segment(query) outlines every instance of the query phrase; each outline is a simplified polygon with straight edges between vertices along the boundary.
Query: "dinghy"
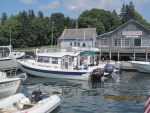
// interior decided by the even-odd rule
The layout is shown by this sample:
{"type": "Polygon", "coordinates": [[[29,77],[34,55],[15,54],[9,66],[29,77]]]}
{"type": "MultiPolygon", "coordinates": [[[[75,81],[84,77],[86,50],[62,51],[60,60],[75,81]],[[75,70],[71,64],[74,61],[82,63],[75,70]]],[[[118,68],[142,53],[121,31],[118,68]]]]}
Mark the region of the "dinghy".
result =
{"type": "Polygon", "coordinates": [[[61,102],[61,100],[57,95],[53,95],[45,99],[42,99],[41,93],[42,95],[42,93],[38,91],[34,91],[32,94],[32,96],[31,100],[23,94],[21,93],[16,94],[12,96],[10,96],[0,101],[0,113],[9,113],[7,112],[12,113],[48,113],[52,112],[55,108],[59,106],[61,102]]]}
{"type": "Polygon", "coordinates": [[[26,73],[19,74],[13,75],[11,77],[11,73],[9,76],[6,72],[2,71],[2,73],[0,70],[0,99],[3,98],[7,97],[11,95],[15,94],[20,84],[21,80],[24,80],[22,81],[26,80],[27,76],[26,73]]]}

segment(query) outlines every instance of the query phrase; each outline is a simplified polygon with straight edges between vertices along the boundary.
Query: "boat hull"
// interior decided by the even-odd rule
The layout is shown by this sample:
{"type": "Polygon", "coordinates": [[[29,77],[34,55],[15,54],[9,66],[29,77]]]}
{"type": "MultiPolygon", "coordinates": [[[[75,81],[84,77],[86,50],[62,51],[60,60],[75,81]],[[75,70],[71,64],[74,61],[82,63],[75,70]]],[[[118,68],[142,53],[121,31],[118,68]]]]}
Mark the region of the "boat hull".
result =
{"type": "Polygon", "coordinates": [[[83,80],[89,80],[90,78],[91,73],[90,71],[80,70],[75,70],[71,71],[67,70],[50,70],[40,69],[32,67],[30,67],[26,65],[24,65],[26,64],[18,61],[19,65],[19,68],[24,72],[31,75],[36,76],[50,78],[68,79],[83,80]]]}
{"type": "Polygon", "coordinates": [[[16,91],[18,88],[21,80],[20,79],[10,78],[2,81],[0,79],[0,99],[3,98],[7,97],[16,93],[16,91]]]}
{"type": "Polygon", "coordinates": [[[136,68],[139,72],[148,73],[150,73],[150,62],[138,61],[130,61],[131,65],[136,68]]]}
{"type": "MultiPolygon", "coordinates": [[[[26,96],[24,94],[20,93],[17,94],[13,95],[1,100],[0,102],[1,108],[2,109],[10,111],[16,110],[16,112],[14,113],[47,113],[52,112],[55,108],[59,106],[61,102],[61,100],[57,95],[53,95],[48,98],[42,100],[38,102],[35,106],[28,109],[22,110],[23,111],[15,109],[18,107],[13,106],[15,105],[13,104],[16,102],[28,103],[28,102],[30,103],[29,101],[25,101],[25,102],[22,100],[26,98],[26,96]]],[[[20,106],[19,104],[18,108],[23,108],[22,107],[24,106],[20,106]]]]}

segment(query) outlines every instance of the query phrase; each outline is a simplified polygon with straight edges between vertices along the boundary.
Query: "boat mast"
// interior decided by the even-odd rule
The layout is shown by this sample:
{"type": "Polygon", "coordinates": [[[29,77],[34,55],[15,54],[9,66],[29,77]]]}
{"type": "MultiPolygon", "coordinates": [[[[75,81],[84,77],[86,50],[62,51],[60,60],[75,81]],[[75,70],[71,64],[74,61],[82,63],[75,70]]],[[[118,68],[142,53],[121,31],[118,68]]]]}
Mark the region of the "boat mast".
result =
{"type": "Polygon", "coordinates": [[[11,26],[10,28],[10,46],[11,44],[11,26]]]}
{"type": "Polygon", "coordinates": [[[64,35],[66,31],[66,25],[63,33],[63,48],[64,46],[64,42],[65,44],[64,39],[64,35]]]}
{"type": "Polygon", "coordinates": [[[52,35],[51,46],[51,50],[52,50],[53,38],[53,31],[54,21],[53,19],[52,30],[52,35]]]}
{"type": "Polygon", "coordinates": [[[78,19],[76,19],[76,45],[77,47],[78,38],[77,34],[78,30],[77,32],[78,28],[78,19]]]}

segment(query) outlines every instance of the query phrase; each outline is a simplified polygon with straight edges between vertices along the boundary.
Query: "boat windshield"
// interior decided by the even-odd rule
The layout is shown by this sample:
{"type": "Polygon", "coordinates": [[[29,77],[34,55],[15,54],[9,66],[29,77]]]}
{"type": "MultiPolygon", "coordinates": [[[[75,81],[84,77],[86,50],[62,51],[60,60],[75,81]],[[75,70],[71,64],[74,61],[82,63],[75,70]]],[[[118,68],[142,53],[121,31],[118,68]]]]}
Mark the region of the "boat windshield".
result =
{"type": "Polygon", "coordinates": [[[8,57],[10,52],[9,49],[10,48],[4,47],[0,47],[0,58],[8,57]]]}

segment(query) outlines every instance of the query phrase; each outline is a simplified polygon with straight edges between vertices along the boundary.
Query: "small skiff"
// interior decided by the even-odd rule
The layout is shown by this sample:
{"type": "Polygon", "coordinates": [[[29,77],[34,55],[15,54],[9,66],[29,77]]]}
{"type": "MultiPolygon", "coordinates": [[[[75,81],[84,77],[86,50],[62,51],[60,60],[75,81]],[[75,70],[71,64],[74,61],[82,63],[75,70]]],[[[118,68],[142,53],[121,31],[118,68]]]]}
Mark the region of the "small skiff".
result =
{"type": "Polygon", "coordinates": [[[45,99],[40,99],[40,96],[37,95],[37,92],[35,96],[32,95],[32,99],[28,100],[30,99],[24,95],[25,94],[19,93],[14,95],[13,95],[1,100],[0,101],[0,113],[49,113],[55,109],[57,107],[58,107],[61,102],[61,100],[57,95],[53,95],[45,99]],[[33,98],[36,97],[34,102],[33,101],[34,99],[33,98]],[[35,102],[37,100],[39,99],[39,101],[37,102],[35,102]]]}

